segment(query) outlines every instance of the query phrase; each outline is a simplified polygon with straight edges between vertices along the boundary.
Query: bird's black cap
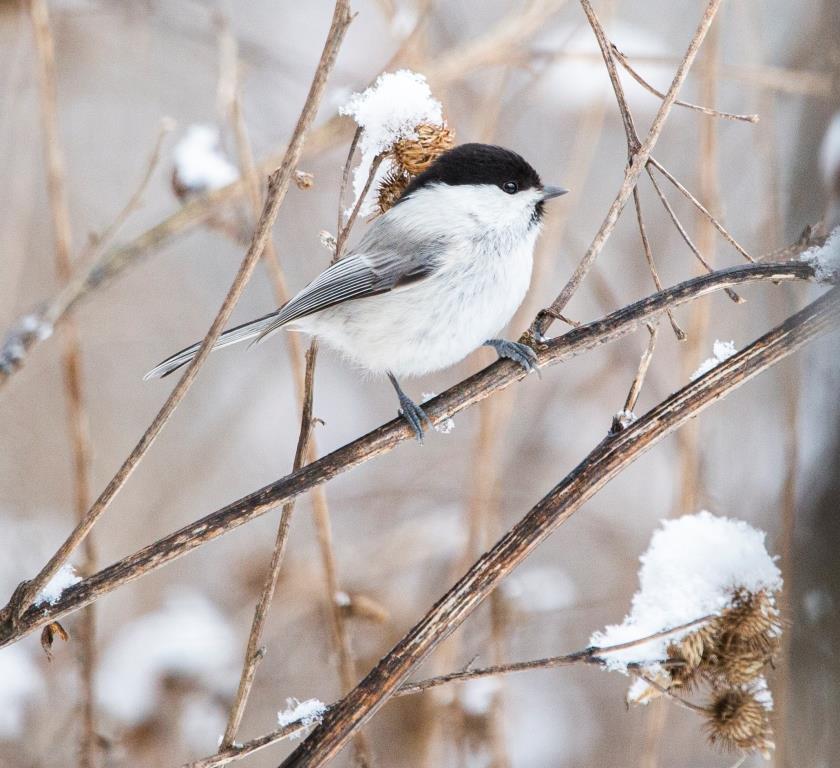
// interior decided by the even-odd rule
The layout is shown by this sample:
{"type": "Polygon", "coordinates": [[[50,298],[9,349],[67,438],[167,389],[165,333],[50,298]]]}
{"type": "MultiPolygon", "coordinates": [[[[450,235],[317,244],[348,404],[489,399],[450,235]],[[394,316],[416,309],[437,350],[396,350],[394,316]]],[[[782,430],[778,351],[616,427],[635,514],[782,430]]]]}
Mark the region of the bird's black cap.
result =
{"type": "Polygon", "coordinates": [[[456,147],[442,154],[430,167],[413,179],[402,194],[400,201],[404,200],[414,192],[429,185],[440,183],[451,185],[495,185],[501,187],[508,182],[515,182],[519,190],[542,187],[539,175],[527,161],[515,152],[499,146],[477,143],[468,143],[456,147]]]}

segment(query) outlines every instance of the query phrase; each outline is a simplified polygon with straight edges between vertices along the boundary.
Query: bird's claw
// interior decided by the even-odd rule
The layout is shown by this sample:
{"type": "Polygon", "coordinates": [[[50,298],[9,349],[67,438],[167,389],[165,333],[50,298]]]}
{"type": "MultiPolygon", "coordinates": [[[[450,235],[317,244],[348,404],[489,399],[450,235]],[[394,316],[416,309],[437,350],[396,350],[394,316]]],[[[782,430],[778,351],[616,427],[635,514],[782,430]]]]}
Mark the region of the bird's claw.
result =
{"type": "Polygon", "coordinates": [[[536,352],[528,345],[520,342],[509,341],[501,339],[490,339],[485,344],[493,347],[496,351],[500,358],[504,358],[509,359],[521,366],[529,373],[534,372],[541,378],[541,374],[538,365],[538,357],[536,352]]]}
{"type": "Polygon", "coordinates": [[[407,421],[414,431],[417,440],[422,446],[424,434],[423,423],[424,421],[430,430],[434,427],[423,409],[406,396],[403,395],[399,397],[400,407],[399,414],[407,421]]]}

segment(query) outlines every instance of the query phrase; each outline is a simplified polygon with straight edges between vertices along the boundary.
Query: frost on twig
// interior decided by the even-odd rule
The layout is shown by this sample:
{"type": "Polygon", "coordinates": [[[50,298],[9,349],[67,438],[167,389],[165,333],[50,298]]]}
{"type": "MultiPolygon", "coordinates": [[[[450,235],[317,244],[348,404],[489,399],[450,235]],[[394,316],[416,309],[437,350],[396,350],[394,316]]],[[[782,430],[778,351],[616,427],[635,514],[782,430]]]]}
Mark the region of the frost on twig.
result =
{"type": "Polygon", "coordinates": [[[423,171],[439,154],[452,146],[453,139],[444,119],[441,103],[432,96],[429,85],[423,75],[404,69],[391,73],[382,73],[372,86],[361,93],[353,94],[339,112],[353,118],[361,130],[360,145],[361,159],[353,174],[354,203],[350,210],[354,208],[363,192],[374,163],[377,157],[388,155],[379,166],[370,192],[362,202],[359,212],[364,216],[383,210],[397,198],[413,175],[423,171]],[[384,197],[385,206],[378,204],[380,196],[384,197]]]}
{"type": "Polygon", "coordinates": [[[73,566],[66,562],[46,585],[36,598],[35,603],[47,603],[51,605],[57,603],[65,589],[77,583],[81,582],[81,577],[77,575],[73,566]]]}
{"type": "MultiPolygon", "coordinates": [[[[455,428],[455,424],[454,420],[451,416],[447,416],[437,424],[434,427],[435,431],[442,434],[450,434],[455,428]]],[[[435,397],[438,394],[434,392],[422,392],[422,402],[424,403],[435,397]]]]}
{"type": "Polygon", "coordinates": [[[809,249],[800,255],[800,259],[808,263],[813,267],[815,276],[818,282],[827,283],[836,281],[840,275],[840,226],[837,226],[831,233],[828,238],[822,246],[809,249]]]}
{"type": "Polygon", "coordinates": [[[277,714],[278,727],[282,728],[294,724],[300,724],[301,730],[291,735],[291,738],[301,738],[304,729],[309,728],[321,722],[327,708],[323,702],[317,699],[311,699],[300,701],[294,698],[286,698],[286,708],[277,714]]]}
{"type": "Polygon", "coordinates": [[[716,340],[713,344],[713,356],[703,361],[690,377],[690,381],[694,381],[707,373],[721,363],[736,354],[737,350],[733,341],[724,341],[716,340]]]}
{"type": "Polygon", "coordinates": [[[764,546],[765,534],[744,522],[715,516],[705,512],[668,521],[654,534],[647,552],[641,557],[640,590],[633,596],[631,611],[621,624],[609,626],[590,637],[592,646],[627,645],[602,656],[607,668],[633,674],[637,678],[628,691],[628,703],[646,703],[664,693],[675,696],[705,684],[712,698],[706,707],[689,706],[704,713],[709,740],[724,747],[766,753],[773,748],[769,716],[773,704],[763,673],[778,648],[781,628],[775,597],[782,587],[781,573],[764,546]],[[708,615],[708,621],[665,635],[665,631],[708,615]],[[627,641],[659,633],[657,638],[640,644],[627,641]]]}

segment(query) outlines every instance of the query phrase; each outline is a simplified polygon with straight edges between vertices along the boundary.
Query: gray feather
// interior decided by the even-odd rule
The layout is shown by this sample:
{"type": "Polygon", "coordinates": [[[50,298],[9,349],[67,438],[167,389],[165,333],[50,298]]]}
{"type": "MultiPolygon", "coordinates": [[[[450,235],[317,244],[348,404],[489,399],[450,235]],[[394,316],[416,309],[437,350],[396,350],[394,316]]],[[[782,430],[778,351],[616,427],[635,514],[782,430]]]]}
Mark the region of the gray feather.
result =
{"type": "MultiPolygon", "coordinates": [[[[398,226],[386,215],[376,220],[356,248],[345,257],[324,271],[285,305],[277,311],[224,332],[213,346],[214,350],[250,339],[260,342],[287,324],[297,319],[348,301],[372,296],[407,286],[432,275],[438,267],[439,256],[446,246],[445,238],[423,239],[417,234],[398,226]]],[[[201,342],[197,342],[164,360],[144,376],[144,380],[165,376],[191,361],[200,347],[201,342]]]]}

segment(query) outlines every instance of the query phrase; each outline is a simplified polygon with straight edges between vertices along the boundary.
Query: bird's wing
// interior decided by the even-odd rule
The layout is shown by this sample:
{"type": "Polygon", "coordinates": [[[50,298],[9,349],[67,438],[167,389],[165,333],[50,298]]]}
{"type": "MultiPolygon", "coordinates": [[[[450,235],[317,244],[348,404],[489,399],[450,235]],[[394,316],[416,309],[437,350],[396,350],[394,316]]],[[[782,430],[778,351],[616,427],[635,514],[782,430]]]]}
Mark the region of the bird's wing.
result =
{"type": "Polygon", "coordinates": [[[369,231],[374,237],[366,236],[355,251],[328,268],[279,310],[258,336],[257,341],[261,341],[289,322],[347,301],[368,297],[408,286],[429,277],[437,270],[444,243],[436,241],[417,242],[407,238],[385,238],[380,227],[375,231],[369,231]]]}
{"type": "MultiPolygon", "coordinates": [[[[263,340],[291,321],[347,301],[375,295],[407,286],[427,278],[437,270],[445,244],[444,240],[420,239],[408,231],[397,231],[387,217],[382,217],[375,222],[355,250],[328,268],[286,304],[275,312],[231,329],[220,335],[212,349],[216,349],[250,339],[256,343],[263,340]]],[[[172,355],[146,374],[145,379],[167,376],[190,361],[198,351],[201,341],[172,355]]]]}

